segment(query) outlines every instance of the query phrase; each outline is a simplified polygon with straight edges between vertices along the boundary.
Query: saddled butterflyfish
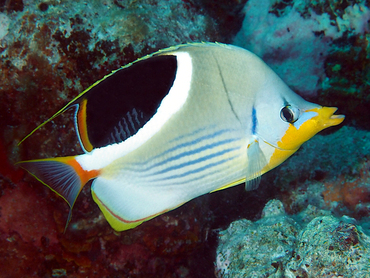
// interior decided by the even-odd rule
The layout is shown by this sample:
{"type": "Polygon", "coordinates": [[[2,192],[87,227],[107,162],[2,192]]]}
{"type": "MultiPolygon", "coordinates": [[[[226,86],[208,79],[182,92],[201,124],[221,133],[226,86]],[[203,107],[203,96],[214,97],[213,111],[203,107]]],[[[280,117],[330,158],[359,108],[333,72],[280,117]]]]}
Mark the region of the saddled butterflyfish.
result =
{"type": "Polygon", "coordinates": [[[111,73],[88,88],[31,133],[71,107],[75,107],[75,125],[84,154],[73,156],[24,161],[20,165],[63,198],[69,205],[71,210],[82,188],[89,180],[93,180],[91,187],[92,196],[111,226],[118,231],[131,229],[146,221],[175,208],[198,196],[245,182],[246,190],[257,188],[260,176],[283,162],[296,151],[306,141],[325,128],[340,124],[344,119],[344,115],[333,115],[338,108],[321,106],[306,101],[294,92],[259,58],[247,50],[234,46],[215,43],[196,43],[170,47],[140,59],[111,73]]]}

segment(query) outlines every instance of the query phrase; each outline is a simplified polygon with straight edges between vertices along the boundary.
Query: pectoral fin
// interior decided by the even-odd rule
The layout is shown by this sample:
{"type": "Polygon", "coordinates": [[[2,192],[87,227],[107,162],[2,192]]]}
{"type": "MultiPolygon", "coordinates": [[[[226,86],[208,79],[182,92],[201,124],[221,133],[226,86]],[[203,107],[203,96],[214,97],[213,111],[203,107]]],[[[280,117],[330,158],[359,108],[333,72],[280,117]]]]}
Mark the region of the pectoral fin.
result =
{"type": "Polygon", "coordinates": [[[247,166],[245,170],[245,178],[246,176],[245,189],[248,191],[257,189],[259,185],[261,178],[262,174],[262,169],[268,164],[264,154],[261,149],[259,143],[258,139],[255,138],[254,141],[247,146],[247,155],[248,159],[247,166]]]}

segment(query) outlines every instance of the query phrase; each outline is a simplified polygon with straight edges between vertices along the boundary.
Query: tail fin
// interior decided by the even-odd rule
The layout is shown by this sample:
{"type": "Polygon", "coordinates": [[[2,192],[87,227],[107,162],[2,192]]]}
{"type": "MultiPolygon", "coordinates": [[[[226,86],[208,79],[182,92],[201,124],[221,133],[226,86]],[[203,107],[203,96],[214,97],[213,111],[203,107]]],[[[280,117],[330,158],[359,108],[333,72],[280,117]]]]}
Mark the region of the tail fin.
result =
{"type": "Polygon", "coordinates": [[[84,185],[90,180],[98,176],[99,172],[98,170],[87,171],[82,168],[80,164],[76,161],[75,156],[68,156],[70,157],[65,157],[25,161],[16,163],[26,170],[38,180],[60,196],[67,202],[70,207],[70,210],[67,222],[65,227],[65,231],[71,219],[73,206],[84,185]]]}

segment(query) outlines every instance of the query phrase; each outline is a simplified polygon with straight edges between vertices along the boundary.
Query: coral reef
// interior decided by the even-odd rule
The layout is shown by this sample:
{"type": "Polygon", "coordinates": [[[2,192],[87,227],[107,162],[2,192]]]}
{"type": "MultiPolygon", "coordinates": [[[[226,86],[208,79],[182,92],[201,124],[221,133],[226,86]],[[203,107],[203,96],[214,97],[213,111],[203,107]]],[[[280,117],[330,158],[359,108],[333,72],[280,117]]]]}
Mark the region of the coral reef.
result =
{"type": "MultiPolygon", "coordinates": [[[[291,276],[312,277],[325,269],[333,275],[344,275],[347,265],[340,253],[357,260],[359,254],[366,256],[362,247],[368,245],[367,238],[356,223],[337,220],[344,215],[356,218],[365,232],[370,231],[369,165],[370,137],[368,131],[346,126],[331,134],[318,135],[308,142],[291,158],[280,167],[265,175],[258,190],[248,193],[240,186],[198,198],[178,209],[156,218],[133,230],[117,234],[111,229],[92,200],[89,187],[83,189],[74,207],[72,221],[67,231],[63,233],[69,209],[63,200],[14,165],[18,160],[78,154],[82,152],[73,127],[73,111],[68,111],[40,130],[18,147],[17,143],[28,133],[84,89],[110,72],[135,59],[163,47],[191,41],[210,41],[233,42],[255,52],[274,68],[292,88],[302,95],[324,105],[337,105],[350,124],[370,129],[369,66],[369,1],[343,1],[323,0],[317,1],[197,0],[114,0],[98,1],[13,0],[0,2],[0,166],[0,257],[1,277],[212,277],[217,231],[237,219],[259,219],[266,200],[277,198],[283,202],[288,216],[276,200],[263,210],[263,218],[256,222],[245,220],[233,223],[227,231],[221,233],[220,240],[225,247],[229,238],[236,242],[240,225],[249,229],[248,240],[254,244],[239,243],[237,252],[249,250],[255,257],[248,257],[249,266],[259,266],[255,258],[267,262],[261,271],[265,273],[283,273],[284,268],[291,276]],[[328,259],[306,256],[318,251],[328,259]],[[316,232],[322,236],[316,241],[308,236],[316,232]],[[266,253],[255,251],[258,244],[266,253]],[[331,230],[330,237],[324,230],[331,230]],[[234,39],[242,23],[243,27],[234,39]],[[299,242],[311,243],[300,246],[299,242]]],[[[225,250],[217,259],[219,276],[231,273],[234,266],[247,273],[250,269],[246,262],[226,256],[225,250]]]]}
{"type": "Polygon", "coordinates": [[[216,271],[216,277],[352,277],[355,272],[357,277],[368,277],[370,270],[368,262],[370,258],[369,248],[370,244],[370,238],[362,230],[361,226],[356,224],[353,219],[343,217],[339,219],[331,216],[329,212],[320,210],[310,206],[303,212],[294,218],[285,214],[282,203],[277,200],[271,200],[265,207],[261,219],[255,222],[247,220],[239,220],[230,224],[229,228],[219,233],[220,243],[217,250],[216,271]]]}

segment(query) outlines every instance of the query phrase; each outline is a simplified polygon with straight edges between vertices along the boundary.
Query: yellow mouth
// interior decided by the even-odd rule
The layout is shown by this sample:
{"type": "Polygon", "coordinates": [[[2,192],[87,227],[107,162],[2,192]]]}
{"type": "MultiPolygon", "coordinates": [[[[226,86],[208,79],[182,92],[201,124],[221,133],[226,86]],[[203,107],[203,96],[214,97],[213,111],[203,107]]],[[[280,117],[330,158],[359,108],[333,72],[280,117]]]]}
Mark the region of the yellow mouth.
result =
{"type": "Polygon", "coordinates": [[[307,112],[311,111],[315,112],[319,115],[315,117],[314,117],[316,121],[317,125],[316,128],[316,132],[318,132],[322,130],[331,126],[340,125],[338,124],[342,123],[346,116],[342,115],[335,115],[333,114],[337,111],[337,107],[319,107],[319,108],[315,108],[307,111],[307,112]]]}

